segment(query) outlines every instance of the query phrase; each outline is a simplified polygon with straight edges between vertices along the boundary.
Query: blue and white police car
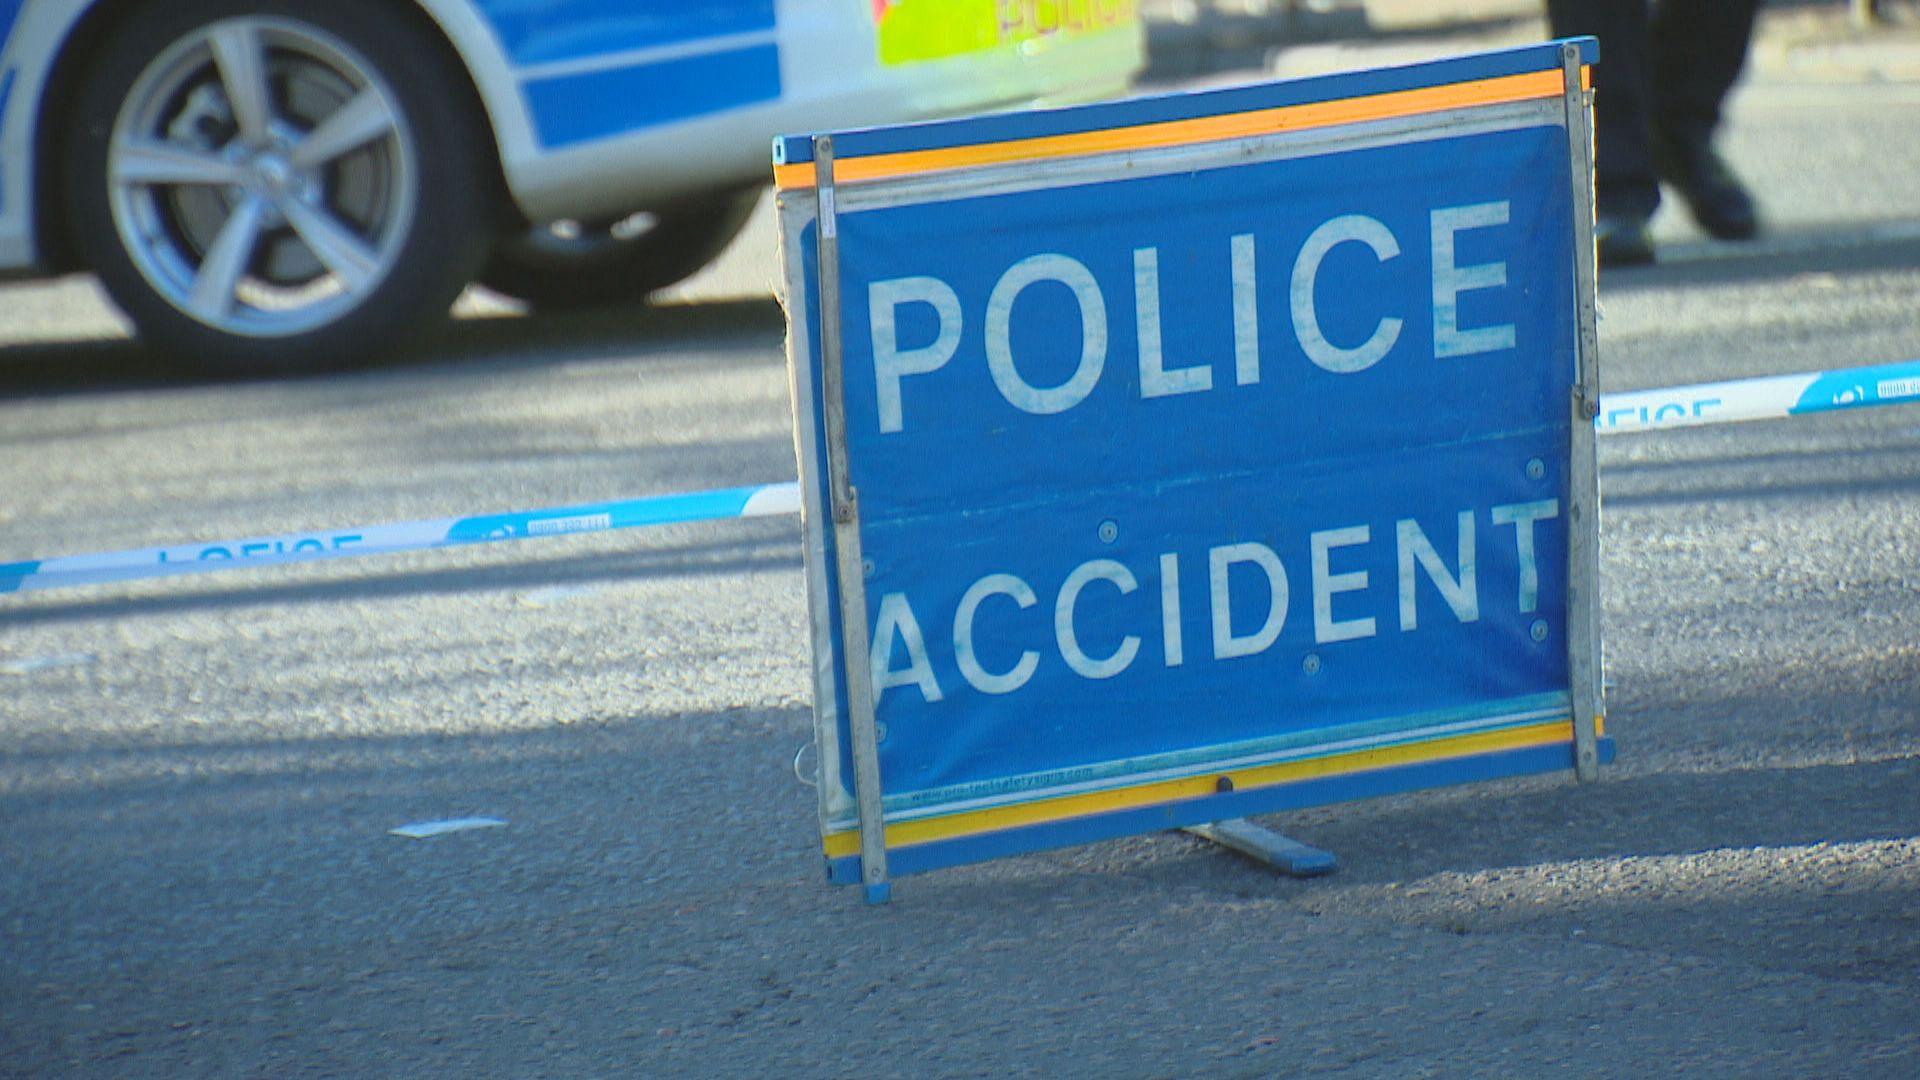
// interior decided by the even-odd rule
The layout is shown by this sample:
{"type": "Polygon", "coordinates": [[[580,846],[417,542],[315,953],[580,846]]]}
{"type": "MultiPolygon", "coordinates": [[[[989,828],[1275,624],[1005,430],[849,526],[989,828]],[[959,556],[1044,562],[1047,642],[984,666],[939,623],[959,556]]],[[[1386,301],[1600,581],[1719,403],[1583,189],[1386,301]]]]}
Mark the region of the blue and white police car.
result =
{"type": "Polygon", "coordinates": [[[188,361],[231,369],[276,370],[344,364],[381,353],[437,321],[472,280],[539,305],[638,298],[690,274],[718,253],[743,224],[768,169],[768,138],[782,132],[881,123],[1027,103],[1091,98],[1121,90],[1144,62],[1135,0],[165,0],[0,0],[0,276],[94,272],[150,343],[188,361]]]}

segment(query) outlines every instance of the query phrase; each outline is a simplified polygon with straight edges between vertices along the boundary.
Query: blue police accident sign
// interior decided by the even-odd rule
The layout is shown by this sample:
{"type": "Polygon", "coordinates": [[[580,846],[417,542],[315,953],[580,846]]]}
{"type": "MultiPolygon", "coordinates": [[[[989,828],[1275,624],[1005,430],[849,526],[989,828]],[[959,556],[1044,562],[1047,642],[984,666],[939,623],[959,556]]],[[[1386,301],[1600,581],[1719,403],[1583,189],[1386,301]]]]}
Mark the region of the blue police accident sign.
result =
{"type": "Polygon", "coordinates": [[[1600,755],[1592,449],[1591,264],[1584,66],[1594,52],[1568,54],[1554,44],[1378,72],[1080,109],[786,141],[777,146],[816,655],[823,835],[833,881],[864,881],[1020,851],[1411,788],[1575,767],[1577,751],[1600,755]]]}

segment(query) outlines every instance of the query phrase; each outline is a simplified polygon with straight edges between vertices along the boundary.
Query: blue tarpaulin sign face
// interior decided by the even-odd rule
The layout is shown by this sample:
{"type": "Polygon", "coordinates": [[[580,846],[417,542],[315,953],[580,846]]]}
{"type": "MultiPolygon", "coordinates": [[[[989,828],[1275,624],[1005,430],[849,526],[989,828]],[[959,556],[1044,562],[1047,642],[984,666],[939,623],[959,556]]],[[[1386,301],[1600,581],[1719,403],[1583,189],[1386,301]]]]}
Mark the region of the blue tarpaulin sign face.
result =
{"type": "Polygon", "coordinates": [[[834,880],[861,881],[860,714],[845,673],[865,672],[879,784],[866,803],[894,874],[1078,841],[1409,788],[1573,767],[1578,713],[1598,710],[1590,607],[1591,425],[1574,422],[1583,378],[1578,234],[1584,113],[1568,109],[1560,48],[1543,46],[1388,72],[838,137],[829,177],[807,141],[788,140],[781,169],[796,404],[815,625],[824,843],[834,880]],[[849,543],[863,556],[853,590],[835,565],[849,543]]]}

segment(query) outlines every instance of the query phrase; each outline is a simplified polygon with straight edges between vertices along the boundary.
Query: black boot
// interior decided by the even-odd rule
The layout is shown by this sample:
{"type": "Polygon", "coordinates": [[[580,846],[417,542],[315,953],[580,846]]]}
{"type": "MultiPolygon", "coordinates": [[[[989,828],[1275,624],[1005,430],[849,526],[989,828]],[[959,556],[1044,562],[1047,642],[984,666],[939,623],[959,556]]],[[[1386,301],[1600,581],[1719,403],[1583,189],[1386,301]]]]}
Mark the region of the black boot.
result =
{"type": "Polygon", "coordinates": [[[1648,265],[1655,262],[1655,252],[1648,228],[1648,217],[1641,215],[1602,211],[1596,218],[1595,238],[1598,262],[1602,267],[1618,267],[1648,265]]]}
{"type": "Polygon", "coordinates": [[[1760,228],[1754,200],[1739,179],[1706,139],[1693,140],[1659,135],[1654,138],[1655,164],[1661,178],[1678,191],[1695,219],[1710,235],[1723,240],[1742,240],[1752,238],[1760,228]]]}

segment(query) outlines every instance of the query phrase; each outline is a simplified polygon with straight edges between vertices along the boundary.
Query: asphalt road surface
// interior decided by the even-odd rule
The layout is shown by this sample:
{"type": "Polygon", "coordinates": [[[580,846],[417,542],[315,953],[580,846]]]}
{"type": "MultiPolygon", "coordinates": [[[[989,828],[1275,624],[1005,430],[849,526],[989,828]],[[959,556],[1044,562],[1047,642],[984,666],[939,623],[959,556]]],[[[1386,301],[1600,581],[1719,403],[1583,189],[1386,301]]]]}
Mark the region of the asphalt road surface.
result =
{"type": "MultiPolygon", "coordinates": [[[[1916,1076],[1920,1056],[1920,407],[1609,439],[1603,444],[1605,627],[1617,762],[1596,785],[1541,778],[1331,807],[1265,822],[1341,856],[1333,878],[1289,881],[1181,834],[1156,835],[909,878],[883,909],[822,884],[812,796],[790,768],[811,727],[797,520],[704,524],[0,598],[0,1074],[33,1076],[1290,1075],[1916,1076]],[[508,825],[415,841],[388,834],[404,822],[489,815],[508,825]]],[[[403,365],[317,378],[213,381],[161,373],[82,284],[0,288],[0,561],[778,481],[793,476],[779,307],[768,297],[770,238],[759,226],[719,271],[658,309],[528,318],[477,302],[433,354],[403,365]]],[[[1677,211],[1659,221],[1666,265],[1602,278],[1607,390],[1920,358],[1920,84],[1760,76],[1738,95],[1726,146],[1766,201],[1771,237],[1743,248],[1705,243],[1677,211]]]]}

